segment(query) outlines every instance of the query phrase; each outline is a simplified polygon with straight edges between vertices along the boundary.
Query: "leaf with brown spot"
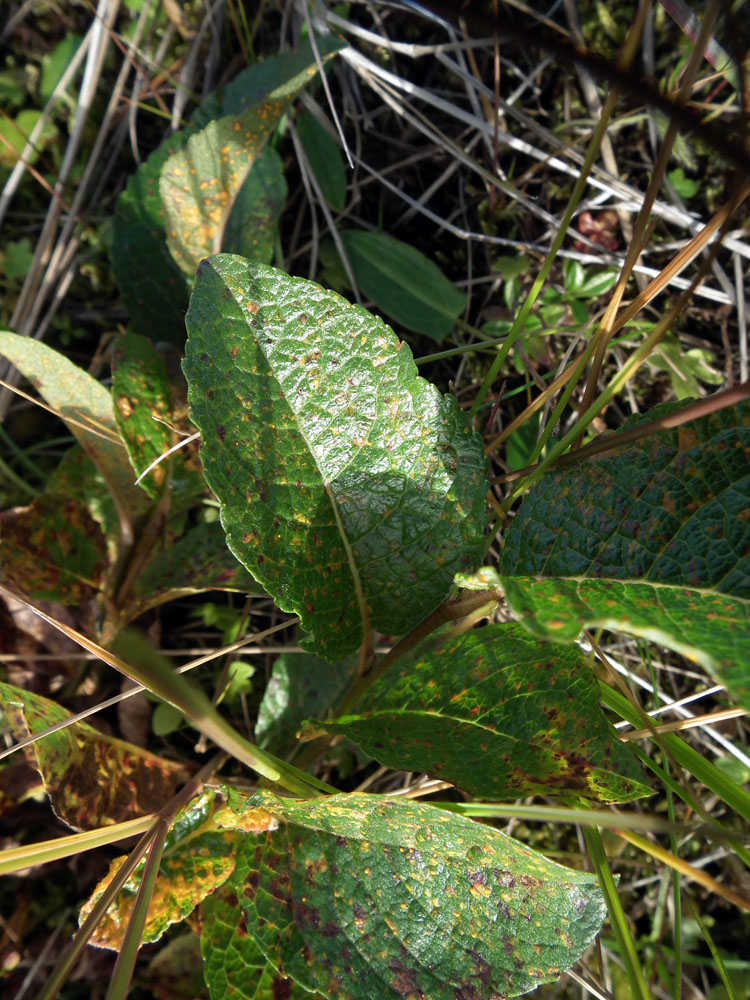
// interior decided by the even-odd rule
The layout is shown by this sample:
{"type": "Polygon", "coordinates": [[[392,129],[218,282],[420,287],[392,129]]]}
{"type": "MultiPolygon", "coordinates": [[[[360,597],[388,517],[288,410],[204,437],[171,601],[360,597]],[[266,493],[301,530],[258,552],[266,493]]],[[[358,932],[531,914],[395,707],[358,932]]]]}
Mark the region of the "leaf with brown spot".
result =
{"type": "MultiPolygon", "coordinates": [[[[144,943],[158,940],[171,924],[184,920],[207,895],[224,883],[233,870],[238,834],[216,829],[211,819],[215,801],[215,792],[206,790],[179,813],[167,837],[143,936],[144,943]]],[[[99,924],[89,942],[95,946],[119,950],[141,882],[146,860],[145,856],[99,924]]],[[[78,921],[83,922],[125,860],[125,856],[114,859],[107,875],[101,880],[81,910],[78,921]]]]}
{"type": "MultiPolygon", "coordinates": [[[[200,132],[190,137],[185,147],[172,155],[161,170],[160,193],[166,217],[167,242],[173,258],[184,273],[192,277],[203,258],[220,251],[225,245],[225,234],[239,194],[266,143],[292,99],[319,71],[308,41],[297,53],[286,53],[276,57],[279,85],[247,110],[212,121],[200,132]]],[[[249,195],[241,214],[247,215],[247,201],[256,201],[251,214],[264,220],[263,227],[275,226],[277,197],[271,197],[274,186],[270,173],[268,185],[261,177],[254,191],[249,195]],[[264,204],[271,206],[268,211],[261,210],[264,204]]],[[[332,36],[325,36],[316,41],[321,57],[324,61],[335,54],[343,45],[332,36]]]]}
{"type": "Polygon", "coordinates": [[[225,928],[245,927],[269,962],[308,990],[341,1000],[399,1000],[408,995],[438,1000],[454,1000],[459,997],[487,1000],[524,993],[541,983],[555,980],[579,958],[598,933],[607,911],[595,876],[563,867],[495,830],[432,806],[364,794],[337,795],[312,801],[281,799],[266,791],[247,799],[247,808],[274,812],[279,824],[258,837],[246,836],[238,846],[235,871],[225,888],[236,893],[235,918],[230,915],[233,899],[227,895],[222,919],[225,928]]]}
{"type": "Polygon", "coordinates": [[[190,332],[183,366],[188,382],[191,417],[202,433],[201,454],[207,481],[219,500],[227,544],[283,610],[297,612],[310,636],[302,645],[333,663],[359,647],[373,629],[393,635],[407,633],[446,597],[456,572],[474,570],[485,547],[487,468],[481,442],[452,396],[444,396],[419,375],[410,351],[380,319],[320,286],[236,256],[221,254],[201,263],[186,322],[190,332]]]}
{"type": "Polygon", "coordinates": [[[236,253],[263,263],[271,263],[276,246],[279,218],[285,206],[288,192],[281,158],[274,148],[265,146],[260,152],[244,183],[240,188],[226,224],[221,244],[225,252],[236,253]]]}
{"type": "MultiPolygon", "coordinates": [[[[27,756],[36,763],[55,813],[73,829],[86,830],[138,817],[161,808],[174,794],[178,786],[191,775],[187,768],[114,738],[103,735],[87,724],[78,722],[39,740],[27,752],[27,756]]],[[[0,682],[0,697],[4,714],[15,739],[20,740],[69,718],[71,714],[51,700],[0,682]]]]}
{"type": "Polygon", "coordinates": [[[74,499],[84,505],[104,533],[109,559],[114,562],[117,555],[121,530],[116,507],[102,474],[80,445],[76,444],[67,450],[47,481],[46,493],[59,495],[74,499]]]}
{"type": "MultiPolygon", "coordinates": [[[[136,477],[175,443],[172,432],[167,423],[172,417],[172,395],[165,363],[149,339],[129,332],[116,340],[113,349],[113,366],[112,396],[115,416],[136,477]]],[[[170,464],[176,462],[185,464],[180,451],[175,456],[160,464],[139,483],[151,498],[156,498],[161,494],[168,479],[170,464]]]]}
{"type": "Polygon", "coordinates": [[[283,977],[261,952],[253,936],[248,933],[246,916],[239,908],[236,891],[224,884],[201,903],[201,945],[204,962],[204,974],[212,1000],[319,1000],[319,995],[310,993],[290,978],[283,977]]]}
{"type": "Polygon", "coordinates": [[[44,494],[35,499],[28,507],[9,510],[0,514],[0,579],[31,598],[59,602],[65,605],[76,605],[91,600],[99,591],[107,565],[106,543],[101,529],[81,500],[66,495],[44,494]]]}
{"type": "Polygon", "coordinates": [[[185,338],[184,315],[189,303],[190,281],[173,260],[166,244],[165,217],[159,189],[159,177],[164,163],[185,146],[190,135],[196,131],[197,126],[191,122],[188,126],[168,137],[129,178],[126,189],[118,197],[112,225],[113,235],[111,251],[112,271],[135,330],[155,341],[163,340],[182,347],[185,338]]]}
{"type": "Polygon", "coordinates": [[[602,711],[598,683],[579,647],[534,640],[518,623],[505,623],[429,641],[377,681],[354,711],[334,721],[317,724],[327,732],[345,736],[383,764],[406,770],[423,771],[457,785],[477,798],[505,801],[525,795],[573,793],[599,801],[627,801],[651,793],[632,750],[621,743],[602,711]]]}

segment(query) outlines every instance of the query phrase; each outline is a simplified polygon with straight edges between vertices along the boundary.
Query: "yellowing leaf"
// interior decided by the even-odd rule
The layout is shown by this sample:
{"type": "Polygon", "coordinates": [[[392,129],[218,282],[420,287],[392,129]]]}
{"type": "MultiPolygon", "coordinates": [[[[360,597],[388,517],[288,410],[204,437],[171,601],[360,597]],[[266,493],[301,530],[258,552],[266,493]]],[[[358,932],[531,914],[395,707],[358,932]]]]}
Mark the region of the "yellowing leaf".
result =
{"type": "MultiPolygon", "coordinates": [[[[223,884],[234,869],[237,835],[216,829],[211,820],[216,793],[206,790],[179,813],[166,841],[144,932],[143,942],[157,941],[169,926],[186,918],[200,902],[217,887],[223,884]]],[[[90,944],[119,951],[141,882],[146,860],[145,856],[96,927],[90,944]]],[[[107,874],[99,883],[81,910],[78,921],[83,922],[124,862],[126,857],[118,857],[113,861],[107,874]]]]}
{"type": "MultiPolygon", "coordinates": [[[[191,773],[183,765],[166,760],[123,741],[103,735],[85,723],[76,723],[38,740],[27,753],[35,759],[54,810],[61,819],[74,829],[86,830],[135,818],[155,811],[165,805],[191,773]]],[[[69,718],[70,714],[49,699],[0,682],[0,697],[3,711],[15,738],[20,740],[69,718]]]]}
{"type": "MultiPolygon", "coordinates": [[[[202,131],[191,136],[184,148],[174,153],[161,169],[160,192],[166,218],[167,242],[172,256],[184,273],[193,276],[201,259],[223,250],[225,232],[238,195],[264,146],[293,97],[316,75],[318,68],[308,43],[299,53],[289,53],[277,58],[285,71],[276,70],[284,81],[260,101],[239,114],[232,114],[210,122],[202,131]]],[[[336,39],[326,38],[318,41],[322,59],[329,58],[342,46],[336,39]]],[[[278,186],[271,168],[267,182],[259,184],[256,201],[265,202],[266,191],[278,186]]],[[[242,214],[258,215],[258,208],[251,211],[246,204],[242,214]]],[[[271,212],[267,219],[275,226],[275,212],[271,212]]],[[[243,241],[243,252],[249,255],[247,245],[243,241]]],[[[260,236],[259,244],[264,245],[268,241],[260,236]]],[[[232,245],[237,248],[236,235],[232,245]]]]}

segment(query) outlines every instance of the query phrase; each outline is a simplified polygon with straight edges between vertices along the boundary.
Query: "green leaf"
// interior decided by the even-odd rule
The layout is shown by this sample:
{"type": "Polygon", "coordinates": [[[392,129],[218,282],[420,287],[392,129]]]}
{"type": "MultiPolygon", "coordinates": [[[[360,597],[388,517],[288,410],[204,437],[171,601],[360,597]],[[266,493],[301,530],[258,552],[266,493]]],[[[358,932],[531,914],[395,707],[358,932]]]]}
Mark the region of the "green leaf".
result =
{"type": "Polygon", "coordinates": [[[172,734],[180,729],[184,723],[184,716],[178,709],[166,702],[159,702],[156,706],[151,718],[151,728],[154,735],[161,737],[172,734]]]}
{"type": "Polygon", "coordinates": [[[30,506],[0,513],[0,578],[24,594],[39,600],[57,601],[65,605],[76,605],[94,598],[99,591],[107,564],[106,542],[102,531],[80,499],[66,495],[44,494],[34,500],[30,506]]]}
{"type": "Polygon", "coordinates": [[[144,986],[149,995],[167,1000],[205,1000],[207,993],[200,944],[200,936],[192,930],[168,940],[149,961],[147,969],[138,971],[139,986],[144,986]]]}
{"type": "Polygon", "coordinates": [[[320,994],[311,994],[292,980],[287,979],[267,960],[252,935],[248,933],[246,915],[239,909],[237,893],[234,889],[225,885],[214,892],[201,904],[201,947],[204,960],[204,975],[212,1000],[318,1000],[320,994]]]}
{"type": "Polygon", "coordinates": [[[238,116],[228,116],[210,123],[206,128],[191,137],[184,148],[172,156],[163,167],[160,180],[160,192],[167,220],[167,244],[174,260],[185,274],[192,276],[201,260],[221,249],[230,213],[240,190],[269,136],[275,128],[288,101],[263,103],[238,116]]]}
{"type": "Polygon", "coordinates": [[[356,281],[364,293],[398,324],[410,330],[424,334],[439,343],[453,330],[456,319],[465,309],[467,299],[465,293],[460,291],[445,277],[436,264],[413,247],[382,232],[368,232],[357,230],[342,230],[340,234],[350,260],[356,281]]]}
{"type": "Polygon", "coordinates": [[[7,112],[12,108],[20,107],[26,100],[28,79],[22,66],[11,66],[0,71],[0,104],[7,112]]]}
{"type": "Polygon", "coordinates": [[[506,282],[525,274],[530,270],[530,261],[528,257],[522,253],[516,256],[499,256],[494,259],[492,265],[492,269],[498,272],[506,282]]]}
{"type": "Polygon", "coordinates": [[[575,324],[580,327],[586,324],[590,321],[590,315],[586,307],[582,301],[576,300],[574,299],[570,304],[571,311],[575,324]]]}
{"type": "MultiPolygon", "coordinates": [[[[267,140],[294,96],[317,74],[318,67],[309,45],[297,53],[286,53],[276,58],[284,70],[283,83],[245,111],[212,121],[203,129],[189,138],[184,148],[174,154],[162,167],[160,182],[160,193],[166,215],[167,242],[172,256],[183,272],[192,276],[201,260],[227,246],[225,237],[228,221],[239,192],[257,161],[267,140]]],[[[263,202],[267,197],[272,173],[251,188],[241,215],[258,217],[263,214],[267,231],[259,241],[261,248],[274,245],[275,231],[268,228],[278,215],[278,205],[247,207],[247,202],[259,196],[263,202]]],[[[336,40],[332,46],[321,39],[321,59],[330,58],[341,46],[336,40]]]]}
{"type": "Polygon", "coordinates": [[[270,963],[307,989],[337,1000],[400,1000],[407,995],[442,1000],[470,997],[475,1000],[518,995],[562,975],[592,942],[606,914],[595,876],[560,866],[493,829],[427,805],[361,794],[339,795],[312,801],[283,800],[262,791],[250,801],[249,813],[269,811],[275,818],[265,834],[242,840],[231,884],[247,917],[247,928],[270,963]]]}
{"type": "Polygon", "coordinates": [[[278,221],[286,201],[287,190],[281,157],[271,147],[265,147],[261,151],[253,167],[239,191],[228,220],[222,241],[222,249],[267,264],[272,260],[278,235],[278,221]]]}
{"type": "Polygon", "coordinates": [[[486,486],[484,449],[452,397],[443,397],[418,375],[411,353],[379,319],[314,284],[235,257],[221,255],[201,264],[187,320],[189,336],[185,364],[192,418],[201,431],[206,479],[218,498],[229,547],[284,610],[297,612],[312,638],[308,647],[333,662],[361,644],[370,627],[396,635],[414,626],[447,595],[455,571],[471,571],[481,558],[486,486]]]}
{"type": "Polygon", "coordinates": [[[264,591],[227,548],[221,525],[217,522],[196,524],[177,542],[156,553],[138,577],[133,588],[133,605],[127,609],[127,619],[131,620],[151,608],[179,597],[214,589],[262,595],[264,591]]]}
{"type": "MultiPolygon", "coordinates": [[[[313,77],[317,69],[317,62],[309,39],[304,38],[297,53],[289,51],[269,57],[239,73],[223,92],[222,114],[239,114],[267,98],[275,100],[294,97],[313,77]]],[[[316,37],[316,47],[324,63],[347,46],[345,42],[330,34],[316,37]]]]}
{"type": "MultiPolygon", "coordinates": [[[[25,147],[29,137],[41,118],[43,113],[36,109],[26,109],[19,112],[13,120],[6,117],[0,118],[0,167],[10,169],[14,167],[25,147]]],[[[48,144],[58,136],[58,129],[52,121],[47,120],[28,157],[27,164],[34,164],[48,144]]]]}
{"type": "MultiPolygon", "coordinates": [[[[501,575],[510,605],[536,635],[570,641],[586,626],[602,626],[640,635],[675,649],[716,675],[742,704],[750,708],[750,449],[750,402],[746,402],[616,449],[610,454],[548,474],[527,496],[506,535],[501,557],[501,575]]],[[[674,412],[682,404],[667,404],[625,422],[624,429],[674,412]]]]}
{"type": "Polygon", "coordinates": [[[584,283],[586,275],[585,267],[578,261],[567,257],[563,262],[563,272],[565,288],[568,293],[574,295],[578,294],[584,283]]]}
{"type": "Polygon", "coordinates": [[[506,444],[505,459],[509,469],[514,471],[524,468],[530,464],[531,457],[536,446],[541,418],[541,412],[537,413],[520,425],[509,437],[506,444]]]}
{"type": "Polygon", "coordinates": [[[710,367],[717,359],[712,351],[695,348],[685,351],[677,337],[670,334],[662,339],[647,360],[648,367],[654,371],[666,371],[669,376],[677,398],[682,400],[701,395],[701,382],[712,385],[723,385],[724,377],[716,368],[710,367]]]}
{"type": "Polygon", "coordinates": [[[357,667],[356,657],[349,657],[342,661],[330,664],[311,654],[282,653],[276,660],[259,709],[256,727],[256,740],[261,747],[269,750],[277,756],[285,757],[297,744],[295,733],[306,718],[321,717],[341,699],[356,677],[357,667]]]}
{"type": "MultiPolygon", "coordinates": [[[[172,416],[172,396],[165,364],[149,339],[129,332],[116,341],[113,348],[113,371],[112,394],[115,416],[136,477],[173,444],[172,433],[166,423],[172,416]]],[[[159,496],[166,482],[169,460],[160,464],[141,481],[141,485],[152,499],[159,496]]]]}
{"type": "MultiPolygon", "coordinates": [[[[235,866],[235,849],[240,837],[229,831],[217,830],[212,822],[216,793],[207,789],[178,814],[172,828],[167,836],[143,937],[144,944],[158,940],[171,925],[185,919],[205,897],[230,876],[235,866]]],[[[146,861],[145,856],[93,932],[90,944],[119,951],[141,880],[146,861]]],[[[80,911],[79,922],[83,922],[126,859],[122,856],[114,859],[107,874],[98,884],[80,911]]]]}
{"type": "Polygon", "coordinates": [[[253,683],[252,679],[256,672],[256,668],[252,664],[242,660],[234,660],[229,663],[227,671],[227,684],[219,701],[231,702],[238,699],[243,695],[248,695],[252,691],[253,683]]]}
{"type": "Polygon", "coordinates": [[[72,33],[65,36],[55,47],[51,53],[44,58],[41,78],[39,84],[39,94],[42,104],[46,104],[52,95],[54,90],[76,53],[83,39],[80,35],[72,33]]]}
{"type": "Polygon", "coordinates": [[[112,269],[134,329],[154,341],[163,340],[182,346],[185,339],[184,317],[188,307],[191,283],[172,258],[166,243],[166,221],[159,188],[159,177],[163,166],[169,158],[183,148],[196,126],[191,126],[171,136],[155,150],[130,178],[126,188],[118,197],[113,222],[113,236],[111,252],[112,269]]]}
{"type": "Polygon", "coordinates": [[[577,293],[580,298],[594,299],[598,298],[613,288],[618,278],[618,271],[611,269],[600,270],[586,269],[585,278],[577,293]]]}
{"type": "MultiPolygon", "coordinates": [[[[309,43],[305,43],[299,53],[287,53],[267,59],[241,72],[226,88],[223,98],[213,93],[202,103],[187,126],[167,139],[130,178],[126,190],[118,198],[113,224],[112,266],[114,274],[135,330],[155,341],[164,340],[183,346],[185,338],[184,317],[188,307],[193,274],[187,277],[173,259],[167,246],[165,214],[159,189],[159,178],[164,164],[175,154],[182,150],[190,137],[217,117],[241,113],[273,93],[313,59],[309,43]]],[[[342,43],[330,38],[322,42],[325,52],[332,53],[342,47],[342,43]]]]}
{"type": "Polygon", "coordinates": [[[320,726],[328,732],[344,735],[381,763],[404,770],[423,771],[457,785],[479,799],[508,800],[531,794],[558,794],[566,791],[605,801],[625,801],[651,793],[633,754],[620,741],[601,710],[598,684],[582,652],[577,647],[534,641],[518,623],[505,623],[429,642],[388,672],[368,692],[353,713],[320,726]]]}
{"type": "Polygon", "coordinates": [[[700,181],[691,179],[687,177],[682,167],[678,167],[668,173],[669,179],[680,197],[684,199],[689,199],[695,196],[699,192],[701,185],[700,181]]]}
{"type": "MultiPolygon", "coordinates": [[[[85,830],[138,817],[160,809],[174,794],[178,785],[188,779],[190,773],[183,765],[166,760],[121,740],[106,736],[84,723],[78,722],[47,736],[33,744],[33,753],[53,808],[58,817],[74,829],[85,830]]],[[[20,740],[70,718],[70,713],[52,701],[8,684],[0,683],[0,703],[15,740],[20,740]]]]}
{"type": "Polygon", "coordinates": [[[297,120],[297,126],[299,137],[310,165],[324,197],[331,207],[338,212],[343,212],[346,202],[346,191],[347,187],[346,170],[338,144],[310,111],[304,111],[297,120]]]}
{"type": "Polygon", "coordinates": [[[63,355],[32,338],[19,336],[8,331],[0,331],[0,353],[6,356],[32,384],[48,403],[68,425],[70,430],[100,471],[107,484],[120,512],[129,517],[144,512],[148,501],[142,491],[133,485],[131,471],[115,420],[110,392],[90,375],[70,361],[63,355]],[[92,428],[88,431],[81,423],[92,428]]]}
{"type": "Polygon", "coordinates": [[[2,257],[2,262],[5,275],[8,279],[17,280],[25,278],[29,271],[33,260],[33,252],[31,246],[31,240],[26,236],[17,241],[10,241],[5,244],[2,257]]]}

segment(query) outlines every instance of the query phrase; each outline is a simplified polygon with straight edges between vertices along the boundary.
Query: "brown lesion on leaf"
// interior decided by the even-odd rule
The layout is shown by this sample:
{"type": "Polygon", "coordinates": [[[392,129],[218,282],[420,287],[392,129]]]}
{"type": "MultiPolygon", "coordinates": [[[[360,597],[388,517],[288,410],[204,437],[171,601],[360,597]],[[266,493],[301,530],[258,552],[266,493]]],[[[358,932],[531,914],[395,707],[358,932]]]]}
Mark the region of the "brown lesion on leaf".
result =
{"type": "Polygon", "coordinates": [[[127,419],[134,413],[134,407],[133,403],[129,397],[125,395],[121,395],[115,398],[115,405],[123,418],[127,419]]]}
{"type": "Polygon", "coordinates": [[[422,998],[426,996],[420,985],[416,969],[405,966],[404,961],[409,957],[405,948],[401,946],[400,961],[394,958],[388,963],[394,977],[390,984],[393,990],[401,996],[409,998],[422,998]]]}
{"type": "Polygon", "coordinates": [[[287,1000],[292,995],[293,989],[293,980],[277,974],[273,979],[272,984],[272,996],[273,1000],[287,1000]]]}

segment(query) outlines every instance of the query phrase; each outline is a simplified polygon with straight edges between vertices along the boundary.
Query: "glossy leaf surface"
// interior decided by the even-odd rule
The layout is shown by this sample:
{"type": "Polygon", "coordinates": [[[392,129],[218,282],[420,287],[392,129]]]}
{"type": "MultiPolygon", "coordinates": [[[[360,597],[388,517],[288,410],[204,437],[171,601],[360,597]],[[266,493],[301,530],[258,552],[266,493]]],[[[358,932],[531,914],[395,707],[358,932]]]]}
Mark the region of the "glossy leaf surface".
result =
{"type": "Polygon", "coordinates": [[[67,495],[44,494],[35,499],[31,505],[0,513],[0,578],[22,593],[35,599],[57,601],[66,605],[80,604],[93,598],[98,592],[107,563],[106,543],[102,531],[83,502],[67,495]]]}
{"type": "MultiPolygon", "coordinates": [[[[185,919],[206,896],[225,882],[234,869],[237,835],[224,830],[216,830],[211,822],[215,792],[205,791],[181,811],[167,837],[143,936],[144,943],[158,940],[171,925],[185,919]]],[[[90,944],[119,951],[132,911],[146,861],[145,857],[125,884],[117,898],[97,925],[90,944]]],[[[123,855],[113,861],[107,874],[99,883],[81,910],[79,920],[82,924],[125,860],[123,855]]]]}
{"type": "MultiPolygon", "coordinates": [[[[501,557],[501,574],[510,604],[536,634],[564,640],[574,639],[584,625],[604,626],[644,636],[681,652],[713,672],[745,706],[750,707],[750,404],[746,402],[547,476],[528,494],[506,535],[501,557]]],[[[626,428],[675,410],[672,403],[625,423],[626,428]]]]}
{"type": "Polygon", "coordinates": [[[452,397],[444,397],[418,375],[410,351],[379,319],[317,285],[235,257],[220,255],[201,264],[187,320],[189,339],[185,364],[192,418],[202,433],[205,475],[221,504],[221,515],[230,548],[284,610],[296,611],[313,639],[309,647],[332,662],[355,650],[371,627],[397,635],[418,623],[446,594],[456,571],[471,571],[481,558],[487,469],[481,444],[452,397]]]}
{"type": "Polygon", "coordinates": [[[594,876],[559,866],[495,830],[430,806],[360,794],[340,795],[313,801],[280,800],[270,793],[258,793],[249,805],[274,814],[277,820],[265,834],[246,838],[238,848],[235,873],[230,881],[247,916],[247,929],[269,961],[305,988],[339,1000],[394,1000],[413,995],[445,1000],[467,997],[479,1000],[520,994],[557,977],[577,960],[596,935],[605,916],[605,906],[594,876]]]}
{"type": "Polygon", "coordinates": [[[413,247],[382,232],[369,232],[357,230],[342,230],[340,235],[349,256],[355,278],[362,291],[384,312],[398,324],[416,332],[421,333],[440,343],[452,330],[456,319],[466,306],[466,294],[460,291],[445,277],[436,264],[413,247]]]}
{"type": "MultiPolygon", "coordinates": [[[[192,277],[202,259],[222,249],[228,221],[239,192],[258,159],[265,144],[292,99],[318,73],[318,66],[308,45],[298,53],[287,53],[276,58],[283,71],[283,82],[247,110],[211,121],[206,127],[189,138],[184,148],[174,154],[162,167],[160,182],[160,192],[166,215],[167,242],[173,258],[184,273],[192,277]]],[[[342,46],[335,39],[320,39],[321,58],[329,58],[342,46]]],[[[252,213],[257,218],[265,217],[264,225],[277,214],[276,209],[267,214],[253,207],[252,213]]],[[[263,203],[267,200],[268,186],[263,184],[257,188],[263,203]]],[[[266,232],[259,243],[265,247],[274,234],[266,232]]]]}
{"type": "Polygon", "coordinates": [[[142,491],[133,485],[131,473],[115,420],[110,392],[89,374],[68,360],[65,356],[34,339],[0,331],[0,353],[6,356],[33,385],[44,399],[68,424],[70,430],[101,472],[120,509],[129,515],[143,511],[148,503],[142,491]]]}
{"type": "Polygon", "coordinates": [[[624,801],[650,793],[631,751],[620,743],[600,707],[599,686],[583,654],[577,647],[534,641],[517,623],[495,624],[429,644],[401,662],[370,689],[354,713],[322,726],[326,731],[346,736],[383,764],[405,770],[424,771],[455,784],[479,799],[507,800],[530,794],[553,794],[567,791],[603,801],[624,801]]]}
{"type": "MultiPolygon", "coordinates": [[[[78,722],[37,741],[27,752],[36,762],[54,810],[61,819],[74,829],[85,830],[138,817],[161,808],[173,795],[178,785],[187,779],[189,772],[182,765],[166,760],[123,741],[103,735],[87,724],[78,722]]],[[[2,709],[17,741],[71,717],[69,712],[50,700],[7,684],[0,683],[2,709]]]]}
{"type": "Polygon", "coordinates": [[[357,669],[356,657],[352,656],[336,663],[329,663],[312,654],[283,653],[276,660],[259,709],[256,727],[256,739],[259,745],[284,758],[297,744],[295,734],[304,720],[313,717],[324,717],[329,708],[333,707],[355,680],[357,669]]]}

